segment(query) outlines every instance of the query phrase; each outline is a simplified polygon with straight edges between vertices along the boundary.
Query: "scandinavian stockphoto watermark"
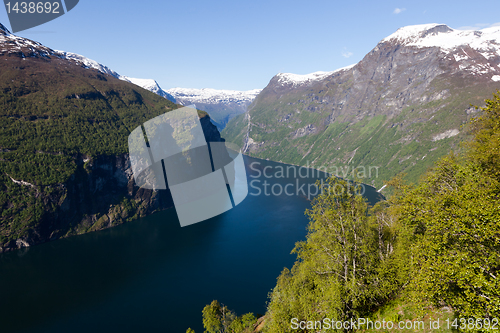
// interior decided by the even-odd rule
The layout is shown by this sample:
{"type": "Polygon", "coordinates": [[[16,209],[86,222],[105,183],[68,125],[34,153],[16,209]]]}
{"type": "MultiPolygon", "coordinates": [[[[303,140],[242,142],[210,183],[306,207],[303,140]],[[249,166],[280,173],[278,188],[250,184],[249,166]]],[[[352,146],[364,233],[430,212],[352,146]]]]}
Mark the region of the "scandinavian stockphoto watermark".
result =
{"type": "Polygon", "coordinates": [[[20,1],[4,0],[4,3],[13,33],[15,33],[35,27],[55,19],[63,15],[71,10],[78,4],[79,0],[54,0],[32,1],[20,1]]]}
{"type": "Polygon", "coordinates": [[[260,161],[251,162],[249,167],[252,172],[249,175],[250,180],[249,184],[251,196],[300,196],[305,197],[309,200],[319,194],[327,193],[337,195],[348,193],[364,195],[366,191],[366,186],[362,181],[366,179],[378,178],[379,172],[379,166],[340,166],[334,165],[328,166],[311,167],[310,163],[306,161],[306,166],[302,167],[291,165],[263,165],[260,161]],[[331,184],[325,179],[331,176],[344,179],[350,178],[359,180],[356,182],[348,181],[344,183],[339,183],[331,184]]]}
{"type": "Polygon", "coordinates": [[[203,221],[228,211],[243,201],[248,193],[247,177],[242,156],[238,148],[228,145],[224,142],[207,142],[198,115],[197,110],[193,107],[184,107],[164,114],[150,120],[133,130],[128,139],[129,155],[135,181],[138,186],[142,188],[156,190],[169,188],[181,226],[185,226],[203,221]]]}

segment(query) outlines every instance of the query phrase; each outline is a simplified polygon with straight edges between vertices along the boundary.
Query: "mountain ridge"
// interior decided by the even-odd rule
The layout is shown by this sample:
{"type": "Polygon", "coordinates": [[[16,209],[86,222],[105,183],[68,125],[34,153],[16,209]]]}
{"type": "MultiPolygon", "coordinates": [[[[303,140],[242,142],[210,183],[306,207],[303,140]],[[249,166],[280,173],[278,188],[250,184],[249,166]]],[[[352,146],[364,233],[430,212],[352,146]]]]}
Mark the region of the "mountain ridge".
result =
{"type": "Polygon", "coordinates": [[[445,25],[431,24],[425,25],[404,27],[379,42],[361,61],[348,69],[329,72],[302,85],[283,81],[281,73],[274,76],[248,109],[247,113],[232,120],[222,133],[225,138],[246,148],[246,153],[252,156],[300,165],[308,165],[314,167],[333,167],[378,166],[381,173],[376,177],[369,177],[363,180],[380,188],[390,177],[405,171],[414,182],[436,160],[451,149],[456,149],[466,133],[461,125],[478,113],[469,104],[481,103],[500,87],[500,31],[497,27],[484,29],[480,31],[463,31],[452,29],[445,25]],[[443,47],[435,46],[436,41],[445,41],[443,47]]]}
{"type": "Polygon", "coordinates": [[[173,88],[166,91],[173,96],[176,102],[183,105],[194,104],[199,108],[209,113],[214,124],[221,130],[226,126],[227,122],[237,115],[245,113],[248,107],[259,93],[263,89],[255,89],[246,91],[224,90],[219,90],[207,88],[202,89],[182,88],[173,88]]]}
{"type": "Polygon", "coordinates": [[[93,68],[103,73],[111,75],[121,80],[132,83],[140,87],[150,91],[175,103],[183,105],[198,105],[198,109],[211,113],[211,121],[221,130],[224,128],[226,123],[234,116],[245,112],[248,107],[262,89],[255,89],[246,91],[226,90],[222,90],[207,88],[202,89],[186,88],[173,88],[165,90],[153,79],[144,79],[128,77],[120,74],[108,67],[96,61],[81,55],[71,52],[56,50],[51,50],[53,54],[80,64],[86,68],[93,68]]]}

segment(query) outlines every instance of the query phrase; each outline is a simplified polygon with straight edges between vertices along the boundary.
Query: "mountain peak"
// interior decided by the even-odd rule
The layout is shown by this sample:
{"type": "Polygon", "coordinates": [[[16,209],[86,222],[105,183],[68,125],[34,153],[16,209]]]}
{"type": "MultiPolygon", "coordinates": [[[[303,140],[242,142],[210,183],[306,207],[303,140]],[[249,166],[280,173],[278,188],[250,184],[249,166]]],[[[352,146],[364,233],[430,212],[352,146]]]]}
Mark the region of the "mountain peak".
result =
{"type": "Polygon", "coordinates": [[[433,23],[431,24],[413,25],[400,28],[394,33],[382,40],[382,42],[388,42],[386,41],[396,40],[400,42],[414,42],[420,39],[423,39],[429,36],[433,36],[437,35],[441,33],[447,33],[455,31],[444,24],[439,24],[433,23]]]}
{"type": "Polygon", "coordinates": [[[327,72],[323,71],[318,71],[313,73],[302,75],[290,73],[279,73],[275,76],[278,80],[278,82],[284,85],[289,84],[289,85],[298,86],[304,85],[318,81],[320,81],[333,74],[344,70],[348,70],[356,65],[354,64],[348,66],[337,69],[336,70],[327,72]]]}
{"type": "Polygon", "coordinates": [[[396,43],[405,46],[413,46],[418,48],[433,47],[438,47],[446,54],[463,46],[467,45],[481,53],[487,60],[500,55],[500,27],[492,27],[479,30],[461,30],[453,29],[443,24],[427,24],[423,25],[417,25],[404,27],[399,29],[394,33],[382,40],[379,44],[386,43],[396,43]]]}
{"type": "Polygon", "coordinates": [[[11,34],[9,30],[1,23],[0,24],[0,34],[6,35],[11,34]]]}
{"type": "Polygon", "coordinates": [[[187,103],[204,103],[211,104],[235,102],[236,103],[252,102],[259,93],[260,93],[261,89],[256,89],[245,91],[226,90],[222,90],[207,88],[200,89],[188,88],[172,88],[165,91],[178,99],[184,101],[187,103]]]}
{"type": "Polygon", "coordinates": [[[169,100],[175,103],[176,101],[174,97],[170,94],[163,90],[156,81],[157,80],[151,79],[146,79],[134,78],[118,75],[120,76],[116,76],[121,80],[133,83],[134,84],[152,92],[169,100]]]}
{"type": "Polygon", "coordinates": [[[332,72],[317,71],[313,73],[302,75],[290,73],[278,73],[276,76],[278,77],[278,81],[283,84],[301,85],[315,81],[321,80],[334,73],[332,72]]]}

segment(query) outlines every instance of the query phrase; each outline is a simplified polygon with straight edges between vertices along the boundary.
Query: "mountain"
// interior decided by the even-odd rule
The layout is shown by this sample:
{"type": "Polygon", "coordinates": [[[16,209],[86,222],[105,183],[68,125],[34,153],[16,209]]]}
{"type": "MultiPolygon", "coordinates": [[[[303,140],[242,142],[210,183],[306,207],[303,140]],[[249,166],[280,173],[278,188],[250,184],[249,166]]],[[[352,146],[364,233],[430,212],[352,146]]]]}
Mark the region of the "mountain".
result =
{"type": "Polygon", "coordinates": [[[235,116],[246,112],[247,108],[259,93],[262,89],[257,89],[246,91],[222,90],[211,89],[207,88],[203,89],[177,88],[173,88],[166,91],[162,89],[156,81],[152,79],[145,79],[133,78],[121,75],[108,67],[84,56],[74,53],[56,50],[55,53],[61,57],[78,63],[87,68],[93,68],[103,73],[111,75],[121,80],[129,82],[150,91],[175,103],[183,105],[196,105],[198,109],[204,110],[210,114],[212,121],[220,131],[226,126],[227,122],[235,116]]]}
{"type": "Polygon", "coordinates": [[[179,104],[172,95],[171,95],[163,90],[155,80],[151,79],[144,79],[132,78],[125,76],[120,76],[119,79],[132,83],[143,88],[152,92],[173,102],[179,104]]]}
{"type": "Polygon", "coordinates": [[[198,108],[207,112],[211,115],[211,119],[216,123],[217,127],[221,130],[225,127],[228,121],[237,115],[245,113],[248,107],[259,93],[262,89],[257,89],[246,91],[223,90],[209,89],[208,88],[202,89],[176,88],[167,90],[167,93],[173,96],[176,102],[184,105],[195,104],[198,108]]]}
{"type": "Polygon", "coordinates": [[[169,94],[163,90],[155,80],[151,79],[145,79],[133,78],[126,76],[121,75],[116,72],[108,67],[93,60],[78,54],[73,53],[64,51],[55,50],[54,52],[62,58],[76,62],[87,68],[92,68],[97,70],[103,73],[111,75],[121,80],[132,83],[138,86],[150,91],[175,103],[175,99],[169,94]]]}
{"type": "MultiPolygon", "coordinates": [[[[115,72],[84,57],[51,49],[39,43],[13,35],[4,26],[0,26],[0,252],[32,245],[54,239],[110,227],[173,206],[170,190],[151,191],[135,187],[128,155],[128,136],[132,130],[148,120],[180,106],[136,85],[118,78],[115,72]]],[[[206,141],[221,141],[220,135],[205,112],[199,112],[206,141]]]]}
{"type": "Polygon", "coordinates": [[[307,165],[326,170],[341,177],[356,176],[364,182],[379,186],[398,173],[405,172],[409,180],[417,181],[420,175],[440,157],[457,147],[467,134],[462,125],[478,111],[470,104],[481,104],[500,87],[500,26],[476,31],[454,30],[442,23],[404,27],[382,40],[357,64],[331,72],[318,72],[307,75],[281,73],[276,75],[256,98],[246,113],[231,120],[222,134],[226,139],[244,146],[248,155],[300,165],[307,165]]]}
{"type": "MultiPolygon", "coordinates": [[[[106,66],[101,64],[96,61],[75,53],[67,52],[66,51],[54,50],[53,53],[64,59],[69,60],[82,65],[82,67],[95,69],[101,72],[101,73],[108,74],[120,79],[122,76],[117,73],[113,70],[106,66]]],[[[129,80],[124,80],[127,81],[129,80]]]]}

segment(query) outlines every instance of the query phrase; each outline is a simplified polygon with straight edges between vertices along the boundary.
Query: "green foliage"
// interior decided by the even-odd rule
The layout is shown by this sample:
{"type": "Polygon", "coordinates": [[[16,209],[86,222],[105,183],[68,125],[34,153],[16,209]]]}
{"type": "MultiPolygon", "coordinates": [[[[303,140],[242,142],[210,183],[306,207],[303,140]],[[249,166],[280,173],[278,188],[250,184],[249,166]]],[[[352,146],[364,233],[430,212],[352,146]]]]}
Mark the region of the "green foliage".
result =
{"type": "MultiPolygon", "coordinates": [[[[361,197],[349,192],[325,193],[316,198],[307,214],[311,220],[307,240],[297,244],[294,251],[299,257],[292,270],[284,269],[272,293],[266,316],[266,332],[291,332],[291,319],[296,318],[300,321],[320,321],[325,318],[340,320],[366,316],[376,319],[397,320],[427,320],[431,317],[452,320],[459,318],[500,318],[500,91],[491,100],[487,100],[483,115],[471,122],[472,140],[469,144],[469,150],[461,155],[450,154],[439,160],[417,185],[407,185],[402,174],[388,182],[392,190],[388,200],[369,207],[361,197]]],[[[330,186],[347,187],[346,182],[330,178],[330,186]]]]}
{"type": "Polygon", "coordinates": [[[391,271],[394,236],[393,226],[387,224],[379,210],[383,210],[378,205],[375,210],[369,208],[365,199],[354,191],[348,182],[333,177],[328,180],[328,185],[324,192],[315,198],[312,203],[312,209],[306,212],[310,219],[307,241],[297,243],[293,252],[297,253],[298,259],[291,271],[285,269],[278,279],[277,285],[271,294],[268,310],[269,318],[266,322],[268,332],[291,332],[290,323],[293,317],[301,321],[320,321],[326,318],[343,321],[356,320],[361,316],[365,316],[376,306],[380,304],[393,292],[394,286],[386,283],[391,271]]]}
{"type": "Polygon", "coordinates": [[[186,330],[186,333],[195,333],[195,331],[193,329],[189,328],[186,330]]]}
{"type": "MultiPolygon", "coordinates": [[[[53,213],[64,200],[65,195],[62,185],[77,177],[85,178],[91,171],[88,162],[101,155],[115,156],[127,153],[128,137],[131,131],[144,122],[177,107],[174,103],[134,85],[55,57],[48,59],[8,57],[3,56],[0,63],[0,194],[0,245],[27,235],[35,229],[45,213],[53,213]]],[[[67,225],[63,233],[80,233],[98,227],[84,224],[77,226],[67,225]]],[[[125,214],[132,209],[127,205],[125,214]]],[[[200,117],[207,114],[200,111],[200,117]]]]}
{"type": "Polygon", "coordinates": [[[471,121],[471,130],[474,135],[474,138],[470,144],[471,149],[470,153],[470,157],[475,161],[490,175],[500,180],[500,91],[497,91],[497,94],[494,94],[493,99],[487,99],[485,107],[477,108],[483,110],[483,115],[471,121]]]}
{"type": "Polygon", "coordinates": [[[500,316],[500,281],[497,277],[500,270],[500,207],[498,203],[500,192],[500,184],[494,179],[488,177],[474,166],[469,164],[461,165],[452,156],[442,160],[421,185],[411,191],[401,203],[403,207],[400,219],[406,224],[414,226],[416,233],[420,233],[419,241],[414,244],[413,250],[418,262],[411,288],[415,297],[423,303],[430,300],[435,305],[443,303],[453,307],[461,316],[479,318],[500,316]]]}
{"type": "Polygon", "coordinates": [[[365,330],[360,330],[363,332],[379,332],[394,333],[398,332],[405,333],[416,333],[414,332],[424,333],[457,332],[451,329],[451,325],[455,319],[453,313],[450,308],[444,307],[440,309],[429,309],[424,317],[420,315],[422,307],[420,304],[411,303],[407,298],[400,297],[390,301],[381,307],[374,313],[370,315],[371,321],[391,321],[397,326],[390,330],[383,330],[374,328],[370,328],[365,330]],[[415,330],[414,327],[401,329],[396,325],[400,322],[404,323],[409,322],[416,323],[417,321],[424,322],[424,329],[415,330]],[[431,328],[430,323],[431,319],[434,321],[439,320],[440,329],[431,328]]]}
{"type": "Polygon", "coordinates": [[[205,306],[202,311],[203,319],[203,325],[207,333],[216,333],[223,332],[223,327],[222,323],[223,319],[223,308],[218,301],[214,300],[210,305],[205,306]]]}
{"type": "Polygon", "coordinates": [[[220,304],[216,299],[210,305],[206,305],[202,311],[203,317],[203,325],[207,333],[236,333],[253,332],[253,327],[257,320],[253,313],[248,313],[239,317],[225,306],[220,304]]]}
{"type": "Polygon", "coordinates": [[[238,317],[236,317],[230,325],[230,332],[237,333],[252,331],[254,331],[252,329],[257,320],[257,319],[253,313],[248,313],[238,317]]]}
{"type": "Polygon", "coordinates": [[[470,145],[471,149],[464,157],[451,155],[442,159],[416,188],[410,189],[397,201],[400,222],[413,231],[414,239],[411,252],[417,263],[413,272],[413,279],[408,289],[415,301],[436,306],[443,304],[450,306],[462,317],[485,318],[500,317],[500,281],[498,277],[500,270],[500,193],[498,148],[500,131],[499,120],[500,111],[499,94],[495,94],[493,100],[488,100],[484,115],[472,122],[472,131],[474,138],[470,145]]]}

